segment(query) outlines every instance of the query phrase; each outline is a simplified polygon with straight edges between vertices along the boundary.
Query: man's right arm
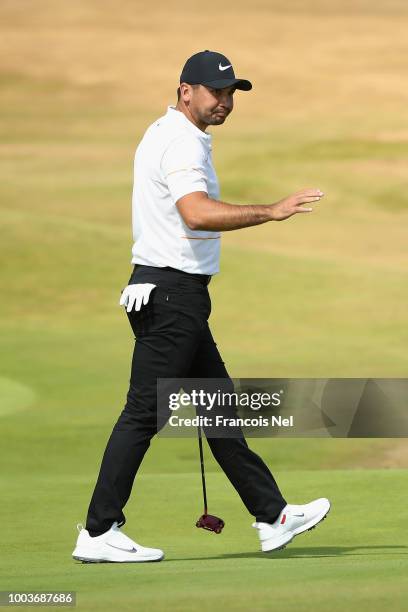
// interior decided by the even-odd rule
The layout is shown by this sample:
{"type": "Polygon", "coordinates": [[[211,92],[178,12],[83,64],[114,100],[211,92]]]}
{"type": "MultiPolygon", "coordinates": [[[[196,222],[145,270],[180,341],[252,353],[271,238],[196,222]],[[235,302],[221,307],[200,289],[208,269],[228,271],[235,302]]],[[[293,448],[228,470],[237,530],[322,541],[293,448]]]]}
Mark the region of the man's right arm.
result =
{"type": "Polygon", "coordinates": [[[186,195],[177,200],[176,205],[185,223],[191,230],[222,231],[234,230],[257,225],[273,220],[280,221],[288,218],[294,214],[312,212],[312,207],[303,207],[303,204],[319,201],[324,194],[318,189],[304,189],[273,204],[259,205],[236,205],[209,198],[207,192],[197,191],[186,195]]]}

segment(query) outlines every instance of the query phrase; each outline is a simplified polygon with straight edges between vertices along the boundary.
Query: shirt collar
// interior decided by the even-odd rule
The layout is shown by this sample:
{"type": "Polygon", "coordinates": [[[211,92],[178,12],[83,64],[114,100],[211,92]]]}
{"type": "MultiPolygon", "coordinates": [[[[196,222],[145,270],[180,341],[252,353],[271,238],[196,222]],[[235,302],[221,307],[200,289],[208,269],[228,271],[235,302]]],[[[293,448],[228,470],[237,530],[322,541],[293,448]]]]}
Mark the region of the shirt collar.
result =
{"type": "Polygon", "coordinates": [[[200,138],[203,142],[209,145],[211,144],[212,135],[204,132],[201,130],[185,116],[185,114],[178,110],[172,105],[167,106],[167,113],[171,119],[179,121],[187,127],[195,136],[200,138]]]}

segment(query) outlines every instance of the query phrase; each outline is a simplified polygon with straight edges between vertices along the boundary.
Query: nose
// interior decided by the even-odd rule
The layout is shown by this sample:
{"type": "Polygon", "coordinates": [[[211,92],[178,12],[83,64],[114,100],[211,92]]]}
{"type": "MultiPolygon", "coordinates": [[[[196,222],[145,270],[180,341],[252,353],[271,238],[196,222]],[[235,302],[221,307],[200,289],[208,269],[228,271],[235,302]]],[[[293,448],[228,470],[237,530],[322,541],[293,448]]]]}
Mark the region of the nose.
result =
{"type": "Polygon", "coordinates": [[[233,106],[233,100],[232,95],[227,93],[224,93],[220,96],[219,101],[220,105],[229,110],[231,110],[233,106]]]}

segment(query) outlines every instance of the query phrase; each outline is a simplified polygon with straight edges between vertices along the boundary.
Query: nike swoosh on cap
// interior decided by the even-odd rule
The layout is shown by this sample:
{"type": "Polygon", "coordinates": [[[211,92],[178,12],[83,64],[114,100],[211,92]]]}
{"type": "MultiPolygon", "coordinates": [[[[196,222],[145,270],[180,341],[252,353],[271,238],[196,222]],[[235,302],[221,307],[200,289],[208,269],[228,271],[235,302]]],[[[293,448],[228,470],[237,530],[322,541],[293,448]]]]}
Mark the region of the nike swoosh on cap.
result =
{"type": "Polygon", "coordinates": [[[112,545],[108,543],[106,543],[110,546],[119,550],[127,552],[137,552],[137,550],[136,548],[130,549],[126,549],[112,545]]]}
{"type": "Polygon", "coordinates": [[[222,71],[223,71],[231,67],[232,67],[232,65],[222,66],[221,61],[219,64],[219,70],[222,71]]]}

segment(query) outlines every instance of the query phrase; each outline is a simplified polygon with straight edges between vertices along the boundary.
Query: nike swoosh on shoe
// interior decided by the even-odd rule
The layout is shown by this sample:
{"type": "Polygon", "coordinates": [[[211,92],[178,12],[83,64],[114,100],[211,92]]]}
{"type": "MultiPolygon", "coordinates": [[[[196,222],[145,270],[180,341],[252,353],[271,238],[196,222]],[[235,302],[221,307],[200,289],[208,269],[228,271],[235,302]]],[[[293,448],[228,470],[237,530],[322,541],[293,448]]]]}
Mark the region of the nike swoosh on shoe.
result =
{"type": "Polygon", "coordinates": [[[126,552],[137,552],[137,549],[135,548],[130,549],[126,549],[112,545],[108,543],[106,544],[108,545],[119,550],[126,552]]]}

